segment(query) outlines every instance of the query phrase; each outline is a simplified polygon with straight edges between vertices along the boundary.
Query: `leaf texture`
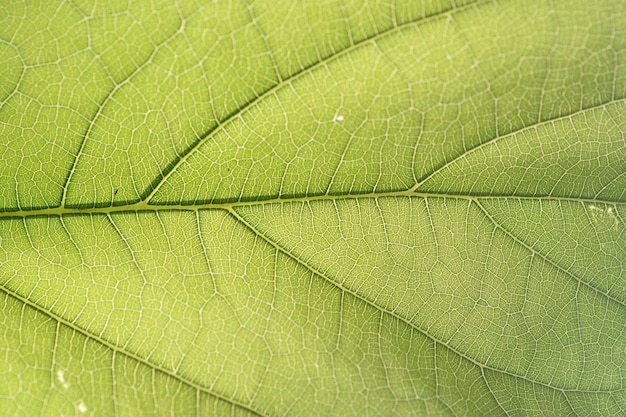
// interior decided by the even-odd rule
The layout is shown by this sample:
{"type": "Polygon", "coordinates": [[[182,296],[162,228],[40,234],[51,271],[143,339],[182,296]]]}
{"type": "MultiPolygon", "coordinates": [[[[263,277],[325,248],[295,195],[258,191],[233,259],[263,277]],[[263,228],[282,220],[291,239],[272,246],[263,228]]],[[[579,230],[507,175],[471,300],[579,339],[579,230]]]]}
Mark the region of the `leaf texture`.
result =
{"type": "Polygon", "coordinates": [[[626,414],[626,6],[625,2],[475,1],[282,1],[200,2],[188,1],[2,3],[0,13],[0,409],[13,416],[91,415],[294,416],[348,415],[455,416],[614,416],[626,414]]]}

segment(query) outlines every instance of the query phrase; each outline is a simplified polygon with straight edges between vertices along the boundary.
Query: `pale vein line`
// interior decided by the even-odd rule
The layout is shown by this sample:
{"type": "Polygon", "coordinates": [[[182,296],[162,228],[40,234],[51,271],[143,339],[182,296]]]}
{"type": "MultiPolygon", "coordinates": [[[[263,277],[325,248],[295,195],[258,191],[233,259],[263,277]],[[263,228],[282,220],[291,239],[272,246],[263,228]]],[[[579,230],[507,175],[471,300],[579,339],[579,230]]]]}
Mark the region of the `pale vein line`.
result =
{"type": "Polygon", "coordinates": [[[259,36],[263,42],[275,73],[276,78],[279,84],[283,82],[282,75],[281,77],[280,71],[275,59],[274,54],[267,39],[267,36],[258,21],[252,6],[248,0],[242,0],[242,2],[247,11],[250,18],[250,22],[255,28],[259,36]]]}
{"type": "Polygon", "coordinates": [[[234,112],[224,120],[220,122],[218,120],[218,125],[186,150],[184,154],[173,164],[169,166],[167,171],[163,171],[159,182],[153,186],[152,190],[142,200],[148,202],[153,198],[160,188],[169,178],[181,166],[206,142],[213,138],[227,126],[236,120],[260,102],[271,96],[284,87],[291,86],[293,82],[334,61],[360,48],[371,44],[373,45],[382,38],[395,34],[400,32],[408,27],[425,23],[442,18],[451,14],[456,13],[488,3],[488,1],[481,1],[480,0],[465,5],[421,18],[417,20],[406,23],[381,32],[353,44],[342,50],[323,59],[283,80],[256,97],[234,112]]]}
{"type": "Polygon", "coordinates": [[[576,411],[571,403],[571,402],[568,397],[564,392],[563,394],[562,394],[567,404],[574,414],[575,416],[580,417],[580,416],[576,411]]]}
{"type": "Polygon", "coordinates": [[[619,221],[625,228],[626,226],[626,222],[620,213],[620,210],[617,205],[614,205],[616,218],[620,220],[619,221]]]}
{"type": "Polygon", "coordinates": [[[117,351],[113,351],[111,359],[111,374],[112,396],[113,408],[115,416],[119,415],[118,412],[118,407],[119,407],[117,399],[117,380],[115,370],[117,365],[116,363],[117,351]]]}
{"type": "Polygon", "coordinates": [[[51,381],[50,386],[52,387],[56,385],[55,381],[55,368],[57,368],[57,361],[56,357],[58,344],[58,339],[60,328],[60,324],[58,321],[55,327],[55,332],[52,351],[51,363],[50,367],[51,381]]]}
{"type": "Polygon", "coordinates": [[[608,299],[626,308],[626,303],[595,287],[592,284],[585,281],[547,257],[536,250],[521,240],[492,217],[488,210],[483,207],[478,200],[473,201],[484,214],[487,219],[498,229],[515,242],[540,258],[558,270],[571,278],[578,283],[583,285],[598,294],[602,295],[608,299]]]}
{"type": "MultiPolygon", "coordinates": [[[[605,184],[596,194],[596,195],[600,195],[608,188],[613,184],[620,180],[621,178],[626,177],[626,171],[622,172],[617,175],[612,179],[605,184]]],[[[622,195],[626,194],[626,192],[622,194],[622,195]]]]}
{"type": "Polygon", "coordinates": [[[82,265],[87,265],[83,256],[82,252],[79,247],[77,243],[75,241],[73,236],[70,232],[66,225],[64,219],[63,221],[64,216],[59,216],[59,220],[62,227],[66,234],[67,234],[68,238],[78,254],[81,261],[82,265]]]}
{"type": "Polygon", "coordinates": [[[437,349],[438,343],[437,343],[431,339],[433,343],[433,364],[434,368],[435,388],[435,396],[436,400],[442,404],[445,408],[451,412],[454,417],[458,417],[458,415],[451,406],[446,403],[442,397],[439,392],[439,378],[438,374],[437,355],[437,349]]]}
{"type": "Polygon", "coordinates": [[[510,416],[510,415],[503,406],[500,402],[490,386],[487,378],[484,371],[484,368],[481,368],[480,370],[482,378],[489,393],[499,408],[503,411],[506,416],[510,416]]]}
{"type": "Polygon", "coordinates": [[[435,169],[423,179],[415,184],[410,190],[417,191],[420,186],[453,164],[465,158],[469,155],[498,141],[506,139],[528,131],[535,130],[543,126],[560,121],[569,120],[576,116],[596,110],[606,109],[607,107],[626,103],[626,98],[622,98],[615,100],[612,99],[602,103],[598,103],[567,114],[560,115],[556,117],[544,120],[538,123],[534,123],[500,136],[495,136],[467,150],[435,169]]]}
{"type": "Polygon", "coordinates": [[[24,79],[28,67],[25,62],[17,47],[10,42],[0,37],[0,42],[7,45],[13,49],[16,53],[16,55],[19,60],[21,65],[20,72],[19,76],[12,91],[8,93],[4,100],[0,101],[0,109],[2,109],[19,90],[24,79]]]}
{"type": "Polygon", "coordinates": [[[552,35],[550,50],[545,58],[546,63],[541,90],[541,96],[539,100],[539,108],[537,114],[537,122],[541,122],[546,92],[547,83],[550,78],[553,58],[556,52],[560,35],[560,25],[554,9],[553,1],[551,0],[550,3],[550,8],[548,12],[554,26],[554,32],[550,34],[552,35]]]}
{"type": "MultiPolygon", "coordinates": [[[[392,387],[392,380],[389,375],[389,367],[385,361],[385,357],[383,351],[383,347],[385,343],[382,339],[383,330],[384,328],[383,324],[383,320],[385,316],[381,310],[377,310],[379,316],[378,320],[377,339],[376,338],[377,346],[377,351],[378,359],[380,360],[382,369],[383,369],[386,386],[385,388],[388,389],[391,395],[395,397],[394,391],[392,387]]],[[[419,400],[424,400],[418,396],[413,385],[414,399],[419,400]]],[[[397,405],[394,402],[394,409],[391,411],[394,412],[397,405]]]]}
{"type": "Polygon", "coordinates": [[[512,373],[508,371],[499,369],[486,364],[483,364],[450,346],[443,341],[429,334],[412,323],[406,318],[394,312],[376,304],[347,287],[335,281],[328,277],[321,271],[310,265],[299,257],[277,243],[258,230],[244,218],[232,209],[228,212],[255,235],[261,238],[270,245],[287,256],[292,259],[300,265],[338,289],[349,294],[368,305],[404,323],[419,333],[430,339],[434,342],[442,345],[460,357],[464,359],[481,369],[486,369],[524,380],[530,383],[549,388],[561,392],[577,392],[575,393],[588,392],[597,393],[606,392],[610,393],[616,391],[615,389],[607,390],[590,390],[568,389],[552,386],[546,383],[533,380],[525,376],[512,373]]]}
{"type": "Polygon", "coordinates": [[[179,382],[200,391],[208,394],[218,399],[243,409],[260,417],[269,417],[254,409],[250,406],[212,391],[181,375],[177,374],[170,370],[148,360],[134,353],[116,345],[89,331],[78,326],[70,321],[39,305],[11,290],[3,286],[0,286],[1,291],[21,302],[26,306],[30,307],[74,331],[110,349],[114,355],[118,353],[136,361],[138,365],[145,365],[153,371],[158,371],[179,382]]]}
{"type": "Polygon", "coordinates": [[[178,34],[179,30],[177,29],[167,38],[155,46],[151,53],[143,63],[136,68],[122,81],[114,85],[113,89],[110,91],[99,106],[89,123],[86,131],[84,135],[75,158],[72,163],[63,189],[60,206],[65,206],[66,204],[67,192],[74,174],[76,170],[79,159],[84,153],[84,149],[86,145],[87,139],[96,123],[97,119],[101,116],[106,105],[120,89],[130,82],[137,73],[152,62],[152,60],[156,54],[160,51],[162,47],[178,34]]]}

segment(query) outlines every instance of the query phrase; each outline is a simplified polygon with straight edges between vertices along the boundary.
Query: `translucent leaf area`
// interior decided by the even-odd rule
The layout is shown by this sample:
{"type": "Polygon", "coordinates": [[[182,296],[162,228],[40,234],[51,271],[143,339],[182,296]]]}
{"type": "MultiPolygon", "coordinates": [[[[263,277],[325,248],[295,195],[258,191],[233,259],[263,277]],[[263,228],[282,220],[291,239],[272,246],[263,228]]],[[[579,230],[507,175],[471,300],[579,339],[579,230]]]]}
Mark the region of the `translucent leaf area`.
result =
{"type": "Polygon", "coordinates": [[[8,1],[0,2],[0,414],[10,416],[579,416],[626,416],[626,1],[440,1],[436,0],[324,1],[253,0],[237,1],[8,1]]]}

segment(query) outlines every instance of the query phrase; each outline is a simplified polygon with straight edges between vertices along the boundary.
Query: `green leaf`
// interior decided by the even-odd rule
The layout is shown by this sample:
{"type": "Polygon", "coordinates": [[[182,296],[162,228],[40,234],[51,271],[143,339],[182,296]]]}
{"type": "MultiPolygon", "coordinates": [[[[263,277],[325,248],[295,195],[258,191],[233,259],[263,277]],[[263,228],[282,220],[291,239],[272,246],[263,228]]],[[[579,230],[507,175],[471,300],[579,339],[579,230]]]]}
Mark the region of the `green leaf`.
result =
{"type": "Polygon", "coordinates": [[[0,12],[0,410],[10,416],[107,415],[409,416],[614,416],[626,414],[626,5],[624,1],[308,1],[173,1],[75,2],[2,2],[0,12]]]}

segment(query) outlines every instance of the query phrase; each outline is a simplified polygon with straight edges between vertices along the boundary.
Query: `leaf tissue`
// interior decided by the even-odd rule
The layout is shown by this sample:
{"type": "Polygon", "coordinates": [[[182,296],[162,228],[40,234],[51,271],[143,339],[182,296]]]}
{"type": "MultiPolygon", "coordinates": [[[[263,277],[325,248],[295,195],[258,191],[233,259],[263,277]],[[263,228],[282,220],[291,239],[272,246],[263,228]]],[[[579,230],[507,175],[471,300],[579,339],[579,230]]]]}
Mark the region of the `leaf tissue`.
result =
{"type": "Polygon", "coordinates": [[[6,416],[528,416],[626,416],[626,1],[595,1],[321,0],[300,2],[277,0],[203,1],[144,0],[124,2],[7,0],[0,4],[0,408],[6,416]]]}

